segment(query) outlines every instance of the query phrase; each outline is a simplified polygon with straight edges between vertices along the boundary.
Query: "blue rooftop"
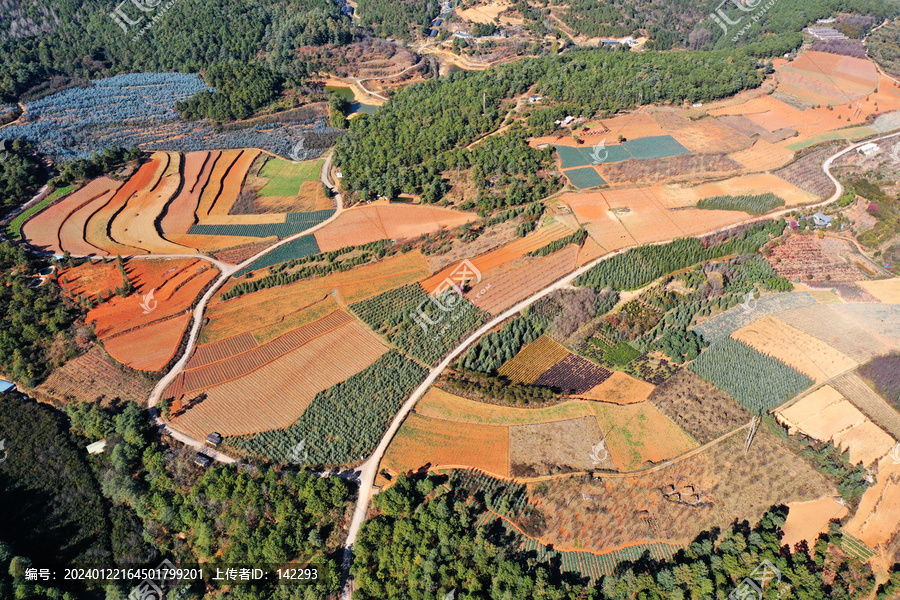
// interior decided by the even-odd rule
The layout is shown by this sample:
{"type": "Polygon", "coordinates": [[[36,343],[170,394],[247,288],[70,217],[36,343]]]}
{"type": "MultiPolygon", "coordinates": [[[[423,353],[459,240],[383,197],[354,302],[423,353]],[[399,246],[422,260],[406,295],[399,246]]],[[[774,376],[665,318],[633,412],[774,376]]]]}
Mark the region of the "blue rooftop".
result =
{"type": "Polygon", "coordinates": [[[16,388],[15,384],[4,380],[0,379],[0,393],[7,392],[16,388]]]}

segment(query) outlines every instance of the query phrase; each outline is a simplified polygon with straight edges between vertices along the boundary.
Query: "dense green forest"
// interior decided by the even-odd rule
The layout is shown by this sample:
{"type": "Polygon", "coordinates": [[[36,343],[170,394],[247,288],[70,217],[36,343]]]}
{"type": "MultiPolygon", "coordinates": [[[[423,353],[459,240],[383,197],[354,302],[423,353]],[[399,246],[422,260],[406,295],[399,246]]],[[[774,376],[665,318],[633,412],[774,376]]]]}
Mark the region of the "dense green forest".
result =
{"type": "MultiPolygon", "coordinates": [[[[731,95],[739,91],[757,86],[761,80],[757,60],[739,52],[679,53],[628,53],[591,49],[540,59],[528,59],[478,73],[457,73],[448,79],[432,80],[410,86],[393,95],[392,101],[373,115],[353,120],[349,134],[338,140],[334,158],[344,171],[344,186],[369,198],[379,194],[394,198],[400,192],[419,193],[441,179],[441,172],[458,164],[459,152],[449,155],[450,150],[467,145],[499,127],[508,111],[504,101],[533,88],[575,115],[588,116],[630,108],[639,102],[702,102],[731,95]]],[[[514,151],[502,164],[510,164],[518,171],[539,158],[510,136],[514,151]]],[[[494,163],[487,152],[481,159],[476,149],[476,160],[487,175],[494,163]]],[[[557,108],[538,108],[539,114],[555,115],[557,108]]]]}
{"type": "Polygon", "coordinates": [[[0,244],[0,317],[4,325],[0,329],[0,371],[25,385],[35,385],[48,374],[50,370],[75,355],[72,327],[82,312],[74,305],[64,300],[56,283],[51,280],[39,287],[28,287],[36,281],[33,277],[44,266],[33,262],[23,248],[5,242],[0,244]]]}
{"type": "Polygon", "coordinates": [[[413,40],[417,32],[429,25],[434,18],[438,16],[440,9],[440,0],[358,0],[358,12],[362,25],[371,28],[379,37],[413,40]]]}
{"type": "MultiPolygon", "coordinates": [[[[786,519],[787,508],[775,507],[755,525],[737,521],[727,529],[705,532],[671,561],[657,561],[647,557],[633,563],[622,563],[616,575],[603,577],[595,587],[571,573],[560,573],[559,563],[538,562],[532,553],[517,552],[510,536],[499,526],[475,527],[475,523],[486,507],[454,478],[400,477],[392,487],[374,498],[379,515],[365,523],[356,544],[353,572],[356,578],[356,593],[362,600],[414,600],[452,596],[459,599],[490,598],[601,599],[605,600],[722,598],[740,585],[765,559],[779,573],[766,583],[766,598],[865,598],[876,588],[871,568],[842,552],[840,528],[834,527],[815,543],[815,559],[804,551],[793,553],[780,551],[779,529],[786,519]]],[[[491,496],[503,496],[503,490],[493,489],[491,496]]]]}
{"type": "Polygon", "coordinates": [[[335,4],[326,0],[301,0],[300,4],[281,0],[204,0],[176,1],[164,12],[146,15],[127,2],[121,7],[129,20],[137,22],[125,31],[110,16],[111,4],[97,0],[62,0],[54,3],[55,21],[45,27],[46,31],[34,36],[10,37],[0,31],[0,94],[12,98],[28,90],[30,95],[51,91],[66,83],[60,79],[49,81],[53,75],[90,77],[128,72],[153,71],[197,72],[212,65],[234,61],[251,62],[264,55],[263,61],[268,68],[295,80],[303,80],[311,67],[297,58],[296,48],[303,45],[342,44],[352,40],[353,30],[349,18],[340,15],[335,4]],[[145,30],[140,29],[157,16],[151,27],[145,30]],[[139,41],[134,39],[142,31],[139,41]]]}
{"type": "Polygon", "coordinates": [[[247,118],[260,108],[274,101],[278,96],[284,82],[282,77],[263,66],[234,62],[213,65],[204,72],[204,81],[216,91],[202,91],[187,101],[176,103],[176,108],[184,119],[191,120],[207,118],[220,122],[247,118]]]}
{"type": "MultiPolygon", "coordinates": [[[[321,478],[315,475],[216,467],[204,471],[191,464],[192,450],[165,450],[153,441],[146,412],[133,402],[101,409],[97,404],[77,404],[66,407],[69,420],[60,411],[8,393],[1,398],[0,429],[6,437],[7,460],[0,462],[0,502],[11,520],[0,535],[0,597],[11,598],[4,590],[14,589],[20,598],[60,598],[51,590],[36,590],[6,563],[45,565],[98,564],[104,566],[157,567],[164,557],[181,566],[203,564],[208,573],[218,567],[240,565],[273,568],[290,564],[308,564],[319,570],[319,579],[301,586],[243,585],[233,589],[231,597],[246,600],[318,600],[339,589],[342,531],[340,524],[352,499],[352,488],[340,478],[321,478]],[[84,444],[106,438],[108,446],[103,454],[87,457],[84,444]]],[[[134,584],[120,583],[68,588],[72,600],[96,598],[104,587],[107,599],[124,600],[134,584]]],[[[182,585],[178,597],[185,600],[199,599],[206,593],[205,584],[200,581],[182,585]]]]}
{"type": "Polygon", "coordinates": [[[5,142],[5,148],[0,149],[0,216],[8,210],[21,204],[24,198],[28,198],[36,192],[45,181],[46,175],[40,161],[33,153],[33,146],[26,141],[17,139],[11,142],[5,142]]]}

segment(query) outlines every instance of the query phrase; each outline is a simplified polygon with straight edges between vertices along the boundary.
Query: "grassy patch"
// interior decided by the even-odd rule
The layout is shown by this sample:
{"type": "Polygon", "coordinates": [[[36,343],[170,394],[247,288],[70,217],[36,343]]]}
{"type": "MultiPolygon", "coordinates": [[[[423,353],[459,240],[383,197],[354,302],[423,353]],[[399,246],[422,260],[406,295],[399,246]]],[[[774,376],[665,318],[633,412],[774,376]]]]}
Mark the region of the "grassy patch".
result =
{"type": "Polygon", "coordinates": [[[60,198],[74,191],[78,186],[73,185],[57,189],[50,193],[45,199],[24,211],[12,220],[9,225],[7,231],[9,235],[12,239],[21,239],[21,228],[27,220],[60,198]]]}
{"type": "Polygon", "coordinates": [[[259,172],[259,177],[268,179],[267,183],[260,189],[258,195],[263,197],[276,196],[297,196],[300,192],[300,186],[307,181],[314,181],[318,179],[323,161],[319,160],[304,161],[296,163],[278,158],[270,158],[259,172]]]}

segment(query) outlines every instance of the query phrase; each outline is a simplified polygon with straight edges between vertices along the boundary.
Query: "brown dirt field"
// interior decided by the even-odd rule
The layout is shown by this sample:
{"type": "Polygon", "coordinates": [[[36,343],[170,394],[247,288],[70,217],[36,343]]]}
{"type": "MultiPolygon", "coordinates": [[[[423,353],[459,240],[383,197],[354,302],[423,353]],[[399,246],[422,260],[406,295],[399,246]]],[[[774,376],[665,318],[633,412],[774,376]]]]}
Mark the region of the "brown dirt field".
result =
{"type": "Polygon", "coordinates": [[[571,244],[547,256],[521,260],[522,264],[517,261],[508,267],[490,272],[465,295],[474,305],[494,315],[498,314],[534,293],[566,275],[575,269],[579,250],[578,246],[571,244]]]}
{"type": "Polygon", "coordinates": [[[61,271],[58,281],[63,290],[68,293],[87,297],[93,299],[99,294],[105,295],[110,290],[120,286],[123,282],[123,278],[115,262],[105,263],[101,261],[92,261],[61,271]]]}
{"type": "Polygon", "coordinates": [[[228,215],[239,194],[249,170],[256,158],[261,154],[260,150],[252,149],[243,151],[226,174],[222,186],[221,193],[218,198],[214,199],[207,216],[222,215],[228,215]]]}
{"type": "Polygon", "coordinates": [[[201,192],[196,211],[197,218],[202,222],[208,217],[213,206],[216,202],[218,198],[223,192],[223,182],[228,172],[241,155],[242,150],[226,150],[221,153],[219,158],[215,163],[207,183],[203,188],[201,192]]]}
{"type": "MultiPolygon", "coordinates": [[[[666,207],[673,208],[677,206],[676,202],[684,202],[691,196],[693,201],[688,204],[681,204],[681,206],[692,205],[701,199],[718,196],[760,195],[771,192],[785,200],[786,206],[791,206],[810,203],[816,201],[817,197],[791,184],[777,176],[768,173],[751,174],[703,184],[688,188],[677,186],[662,186],[660,200],[666,207]]],[[[650,188],[649,192],[654,193],[661,188],[650,188]]]]}
{"type": "Polygon", "coordinates": [[[741,407],[728,395],[705,381],[688,369],[680,369],[677,373],[655,389],[649,399],[652,404],[701,443],[706,443],[749,422],[751,415],[741,407]]]}
{"type": "Polygon", "coordinates": [[[857,362],[829,345],[779,320],[773,316],[767,316],[734,332],[731,337],[747,344],[761,352],[778,359],[819,382],[829,379],[843,372],[858,366],[857,362]]]}
{"type": "Polygon", "coordinates": [[[221,156],[221,152],[192,152],[185,155],[184,164],[184,184],[179,194],[173,198],[166,208],[166,213],[161,222],[161,229],[168,238],[176,234],[186,234],[196,221],[195,213],[198,207],[201,192],[207,184],[211,173],[216,163],[221,156]]]}
{"type": "Polygon", "coordinates": [[[333,296],[329,295],[322,300],[289,314],[285,315],[278,321],[270,325],[255,330],[251,333],[258,343],[264,344],[295,328],[308,324],[340,308],[333,296]]]}
{"type": "Polygon", "coordinates": [[[124,334],[102,340],[105,348],[110,355],[118,361],[134,369],[146,371],[159,371],[172,359],[190,322],[191,315],[187,313],[162,321],[156,321],[148,325],[124,334]],[[152,344],[147,342],[152,339],[152,344]]]}
{"type": "Polygon", "coordinates": [[[185,366],[185,370],[189,370],[199,368],[241,353],[246,352],[259,346],[251,334],[246,333],[240,335],[225,339],[215,343],[196,346],[189,360],[185,366]]]}
{"type": "MultiPolygon", "coordinates": [[[[644,112],[636,112],[597,121],[591,121],[585,124],[585,128],[575,133],[580,139],[584,140],[584,146],[592,146],[604,139],[613,144],[620,134],[627,139],[666,135],[670,134],[655,121],[653,116],[644,112]]],[[[574,147],[579,146],[569,134],[558,140],[558,134],[535,138],[529,141],[533,147],[544,143],[574,147]]]]}
{"type": "Polygon", "coordinates": [[[360,372],[386,352],[387,348],[373,335],[356,322],[352,322],[314,339],[297,349],[239,379],[208,389],[205,398],[173,420],[174,427],[198,437],[204,437],[213,430],[227,436],[240,435],[287,427],[295,422],[318,393],[360,372]]]}
{"type": "Polygon", "coordinates": [[[794,433],[797,427],[805,420],[821,412],[830,406],[844,401],[843,396],[831,386],[826,385],[809,394],[787,408],[775,413],[779,421],[788,425],[790,433],[794,433]]]}
{"type": "Polygon", "coordinates": [[[873,548],[886,543],[900,530],[900,466],[888,455],[878,463],[875,485],[868,488],[862,498],[856,512],[843,529],[873,548]]]}
{"type": "Polygon", "coordinates": [[[776,78],[779,83],[779,90],[792,95],[811,104],[844,104],[858,99],[873,92],[876,88],[879,76],[873,63],[869,60],[815,51],[807,51],[790,63],[776,70],[776,78]]]}
{"type": "Polygon", "coordinates": [[[155,186],[168,163],[167,154],[158,152],[153,154],[148,162],[141,166],[137,172],[123,185],[118,189],[116,193],[108,203],[97,210],[88,220],[85,227],[85,238],[87,242],[112,254],[128,255],[146,253],[142,249],[118,243],[111,239],[107,233],[110,222],[125,205],[131,197],[137,194],[141,194],[155,186]]]}
{"type": "Polygon", "coordinates": [[[859,281],[856,283],[868,292],[882,302],[895,304],[900,303],[900,278],[895,278],[873,281],[859,281]]]}
{"type": "Polygon", "coordinates": [[[168,152],[166,170],[153,188],[142,190],[128,200],[125,206],[113,219],[110,225],[110,237],[120,243],[141,248],[150,253],[188,253],[195,250],[178,245],[162,238],[156,228],[156,219],[169,201],[177,192],[181,183],[181,154],[168,152]]]}
{"type": "Polygon", "coordinates": [[[277,338],[235,354],[224,356],[219,360],[194,368],[184,370],[179,376],[177,401],[182,395],[195,396],[200,391],[239,379],[258,369],[307,344],[314,339],[325,335],[353,321],[352,317],[343,310],[338,310],[318,320],[288,332],[277,338]]]}
{"type": "Polygon", "coordinates": [[[398,203],[386,205],[373,205],[358,207],[345,211],[337,219],[314,234],[320,249],[324,252],[335,250],[352,245],[359,245],[382,239],[407,239],[444,229],[452,229],[478,218],[476,214],[428,206],[398,203]]]}
{"type": "Polygon", "coordinates": [[[381,463],[390,472],[399,473],[417,470],[426,465],[448,467],[470,467],[503,477],[509,477],[509,436],[507,427],[438,420],[412,413],[408,416],[392,441],[381,463]]]}
{"type": "Polygon", "coordinates": [[[778,314],[779,319],[825,342],[861,363],[866,362],[875,356],[889,352],[892,347],[873,332],[866,328],[864,323],[858,323],[836,311],[834,306],[814,305],[807,307],[785,311],[778,314]]]}
{"type": "Polygon", "coordinates": [[[344,304],[348,304],[369,298],[391,289],[417,281],[427,274],[424,258],[418,250],[398,255],[371,265],[362,266],[352,270],[275,288],[271,288],[222,302],[218,293],[208,308],[209,323],[201,330],[201,342],[207,343],[249,331],[254,331],[266,327],[280,327],[279,323],[289,320],[288,316],[323,300],[336,288],[344,304]]]}
{"type": "Polygon", "coordinates": [[[41,398],[46,397],[56,402],[83,401],[90,402],[118,399],[134,402],[143,406],[153,387],[153,382],[140,375],[124,369],[113,361],[100,345],[95,345],[89,351],[54,370],[51,374],[35,391],[37,396],[41,398]]]}
{"type": "Polygon", "coordinates": [[[216,252],[212,256],[218,260],[235,265],[240,263],[254,256],[271,245],[271,242],[259,242],[235,247],[216,252]]]}
{"type": "Polygon", "coordinates": [[[604,163],[596,167],[599,174],[612,187],[618,187],[669,182],[693,182],[698,180],[722,178],[738,174],[741,170],[741,166],[724,154],[711,153],[709,154],[686,154],[669,157],[643,160],[630,160],[613,163],[604,163]]]}
{"type": "Polygon", "coordinates": [[[546,423],[510,426],[509,431],[509,451],[510,473],[515,477],[535,477],[553,474],[604,468],[610,469],[614,468],[608,452],[599,447],[595,454],[594,447],[603,441],[603,432],[594,416],[583,417],[546,423]]]}
{"type": "MultiPolygon", "coordinates": [[[[73,213],[78,211],[86,205],[90,204],[93,199],[107,195],[118,187],[121,183],[106,177],[102,177],[92,181],[35,215],[25,223],[22,230],[24,239],[32,246],[62,254],[60,230],[73,213]]],[[[97,254],[97,249],[85,244],[82,248],[90,250],[78,254],[97,254]]],[[[76,238],[71,241],[68,233],[62,241],[79,243],[84,244],[83,238],[76,238]]]]}
{"type": "Polygon", "coordinates": [[[699,445],[693,438],[649,402],[635,404],[619,405],[600,403],[591,404],[600,425],[606,435],[607,446],[612,458],[619,470],[624,472],[636,470],[677,456],[699,445]]]}
{"type": "Polygon", "coordinates": [[[513,7],[513,3],[508,1],[502,1],[496,2],[490,1],[485,5],[477,5],[467,9],[456,11],[457,16],[466,21],[477,23],[494,23],[499,14],[504,11],[513,7]]]}
{"type": "Polygon", "coordinates": [[[558,546],[574,546],[577,540],[583,548],[598,551],[640,541],[661,540],[677,543],[689,543],[700,533],[714,527],[727,528],[736,520],[756,523],[772,505],[815,500],[827,495],[837,495],[834,485],[763,429],[758,433],[746,456],[743,452],[744,435],[735,435],[699,454],[652,473],[620,478],[608,477],[586,483],[580,478],[567,478],[528,485],[530,499],[544,514],[546,526],[539,536],[558,546]],[[667,501],[661,491],[668,484],[684,491],[687,486],[694,486],[685,496],[700,494],[705,506],[694,506],[667,501]],[[582,494],[593,495],[599,499],[583,499],[582,494]],[[638,514],[645,509],[649,514],[638,514]]]}
{"type": "Polygon", "coordinates": [[[278,238],[274,236],[268,238],[229,236],[219,236],[200,234],[174,234],[166,236],[171,242],[192,248],[197,248],[200,253],[212,253],[253,244],[266,243],[266,245],[270,245],[278,241],[278,238]]]}
{"type": "Polygon", "coordinates": [[[652,384],[637,379],[625,373],[618,371],[614,371],[612,376],[604,382],[585,393],[578,396],[583,399],[618,404],[631,404],[646,401],[655,388],[652,384]]]}
{"type": "Polygon", "coordinates": [[[842,520],[848,513],[848,509],[837,502],[831,497],[826,497],[818,500],[788,504],[789,511],[787,519],[781,528],[785,534],[781,541],[781,545],[786,545],[793,549],[795,545],[805,539],[811,551],[818,536],[828,531],[830,522],[835,519],[842,520]]]}
{"type": "Polygon", "coordinates": [[[687,118],[680,110],[671,108],[662,108],[657,112],[653,114],[653,118],[667,134],[673,137],[690,151],[694,153],[702,153],[715,152],[729,153],[746,148],[752,143],[750,138],[711,117],[707,117],[694,120],[687,118]]]}
{"type": "Polygon", "coordinates": [[[68,251],[75,256],[87,255],[106,256],[107,252],[88,243],[85,239],[85,230],[86,222],[94,212],[110,201],[121,183],[116,181],[114,186],[109,189],[70,214],[61,225],[59,231],[60,244],[63,250],[68,251]]]}
{"type": "MultiPolygon", "coordinates": [[[[499,269],[532,251],[537,250],[556,240],[572,233],[571,229],[558,222],[542,227],[530,235],[516,240],[499,248],[468,260],[483,274],[495,269],[499,269]]],[[[458,267],[459,263],[454,263],[421,282],[423,288],[428,294],[446,288],[446,282],[448,278],[458,267]]]]}
{"type": "Polygon", "coordinates": [[[416,405],[415,412],[424,417],[450,421],[499,426],[522,425],[560,421],[588,416],[594,419],[594,414],[588,401],[570,401],[545,408],[523,408],[502,406],[475,401],[452,394],[433,386],[416,405]]]}
{"type": "Polygon", "coordinates": [[[892,437],[871,421],[867,421],[847,431],[841,432],[835,435],[834,442],[842,451],[849,449],[849,459],[852,464],[861,463],[865,466],[869,466],[884,456],[892,449],[896,442],[892,437]]]}
{"type": "Polygon", "coordinates": [[[543,335],[538,339],[524,347],[516,356],[502,365],[498,371],[498,375],[506,377],[514,383],[520,383],[531,384],[545,371],[570,355],[568,350],[547,336],[543,335]]]}
{"type": "Polygon", "coordinates": [[[747,214],[735,211],[712,211],[687,208],[670,211],[656,193],[663,193],[660,187],[640,187],[609,190],[599,192],[562,195],[559,200],[569,206],[594,240],[608,251],[628,246],[699,234],[713,227],[721,227],[745,219],[747,214]]]}
{"type": "Polygon", "coordinates": [[[576,267],[580,267],[605,254],[606,250],[595,241],[592,237],[588,237],[582,245],[576,259],[576,267]]]}

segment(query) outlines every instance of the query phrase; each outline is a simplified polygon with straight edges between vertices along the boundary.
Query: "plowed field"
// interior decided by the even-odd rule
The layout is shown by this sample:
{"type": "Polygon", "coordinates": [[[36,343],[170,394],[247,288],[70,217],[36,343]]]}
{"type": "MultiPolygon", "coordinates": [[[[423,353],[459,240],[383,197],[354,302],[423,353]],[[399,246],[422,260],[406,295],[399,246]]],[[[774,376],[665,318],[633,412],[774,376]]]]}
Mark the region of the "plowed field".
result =
{"type": "Polygon", "coordinates": [[[900,304],[900,278],[892,278],[887,280],[867,281],[859,281],[858,284],[880,301],[885,303],[900,304]]]}
{"type": "Polygon", "coordinates": [[[808,548],[812,549],[820,534],[828,531],[831,520],[840,520],[847,515],[848,509],[830,497],[817,500],[790,504],[788,516],[782,528],[785,534],[781,541],[781,545],[788,545],[792,550],[799,541],[806,540],[808,548]]]}
{"type": "Polygon", "coordinates": [[[244,181],[252,164],[260,154],[260,150],[251,149],[242,151],[226,174],[222,183],[221,191],[217,198],[214,198],[208,214],[211,216],[216,215],[228,215],[239,194],[244,181]]]}
{"type": "Polygon", "coordinates": [[[317,338],[241,378],[206,390],[206,397],[172,420],[175,427],[198,437],[204,437],[213,430],[227,436],[240,435],[287,427],[297,420],[318,392],[322,391],[361,371],[388,350],[381,342],[357,323],[352,322],[331,331],[317,338]]]}
{"type": "Polygon", "coordinates": [[[190,322],[190,312],[160,321],[155,321],[132,331],[102,340],[105,348],[113,358],[132,368],[147,371],[158,371],[164,368],[174,356],[190,322]]]}
{"type": "Polygon", "coordinates": [[[196,221],[195,211],[197,210],[201,193],[207,184],[214,167],[222,152],[192,152],[184,156],[184,182],[181,190],[166,207],[166,212],[161,222],[162,231],[167,235],[180,234],[186,234],[196,221]]]}
{"type": "Polygon", "coordinates": [[[845,526],[845,530],[873,548],[888,542],[900,528],[900,464],[889,456],[879,461],[875,484],[867,489],[861,500],[857,511],[845,526]]]}
{"type": "Polygon", "coordinates": [[[576,396],[583,399],[620,404],[631,404],[644,401],[648,398],[655,388],[652,384],[637,379],[620,371],[614,371],[610,377],[600,384],[576,396]]]}
{"type": "Polygon", "coordinates": [[[242,150],[224,150],[216,162],[210,175],[208,182],[202,191],[197,207],[196,214],[201,222],[210,215],[211,210],[218,200],[220,196],[224,193],[223,184],[225,178],[232,168],[235,163],[242,154],[242,150]]]}
{"type": "Polygon", "coordinates": [[[428,206],[407,204],[391,204],[387,205],[373,205],[350,209],[341,214],[337,219],[315,233],[316,240],[324,253],[353,245],[359,245],[382,239],[407,239],[444,229],[452,229],[478,218],[476,214],[428,206]]]}
{"type": "Polygon", "coordinates": [[[395,473],[414,471],[424,466],[437,467],[470,467],[503,477],[509,477],[509,436],[507,427],[447,421],[425,417],[412,413],[404,422],[385,454],[382,465],[395,473]]]}

